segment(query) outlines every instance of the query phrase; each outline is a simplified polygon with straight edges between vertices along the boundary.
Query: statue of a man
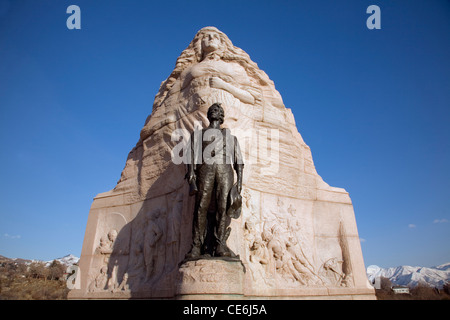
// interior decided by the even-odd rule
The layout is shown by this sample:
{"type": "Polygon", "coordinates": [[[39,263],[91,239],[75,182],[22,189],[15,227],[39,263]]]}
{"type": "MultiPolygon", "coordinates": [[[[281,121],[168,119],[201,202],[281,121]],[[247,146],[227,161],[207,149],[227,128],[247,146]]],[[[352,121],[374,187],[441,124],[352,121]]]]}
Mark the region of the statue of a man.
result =
{"type": "Polygon", "coordinates": [[[231,219],[239,216],[242,203],[240,195],[242,187],[243,161],[237,138],[231,134],[229,129],[221,128],[224,118],[224,111],[219,103],[215,103],[208,108],[207,117],[210,123],[208,127],[192,134],[191,139],[187,177],[191,190],[191,194],[196,196],[193,225],[193,245],[186,258],[195,259],[204,256],[227,257],[237,257],[227,245],[226,242],[231,230],[229,226],[231,219]],[[237,175],[237,182],[234,184],[234,170],[237,175]]]}

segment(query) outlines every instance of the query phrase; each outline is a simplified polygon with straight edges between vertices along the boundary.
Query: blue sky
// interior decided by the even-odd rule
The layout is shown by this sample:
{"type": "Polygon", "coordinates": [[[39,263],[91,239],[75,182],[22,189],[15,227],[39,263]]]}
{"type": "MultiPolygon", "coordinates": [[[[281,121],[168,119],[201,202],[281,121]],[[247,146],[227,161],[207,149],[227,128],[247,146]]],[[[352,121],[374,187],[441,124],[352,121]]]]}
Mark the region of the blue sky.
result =
{"type": "Polygon", "coordinates": [[[329,185],[346,188],[353,201],[365,263],[383,266],[411,265],[434,266],[450,260],[450,1],[323,0],[309,1],[230,1],[34,0],[9,1],[0,0],[0,212],[0,256],[48,260],[71,253],[80,256],[89,209],[96,194],[111,190],[119,179],[129,151],[137,142],[146,117],[151,113],[153,100],[161,82],[168,77],[178,56],[201,27],[212,25],[226,33],[235,45],[243,49],[274,82],[287,107],[293,110],[299,132],[311,149],[317,171],[329,185]],[[66,28],[67,6],[75,4],[81,8],[81,30],[70,30],[66,28]],[[381,30],[368,30],[366,8],[373,3],[381,8],[381,30]]]}

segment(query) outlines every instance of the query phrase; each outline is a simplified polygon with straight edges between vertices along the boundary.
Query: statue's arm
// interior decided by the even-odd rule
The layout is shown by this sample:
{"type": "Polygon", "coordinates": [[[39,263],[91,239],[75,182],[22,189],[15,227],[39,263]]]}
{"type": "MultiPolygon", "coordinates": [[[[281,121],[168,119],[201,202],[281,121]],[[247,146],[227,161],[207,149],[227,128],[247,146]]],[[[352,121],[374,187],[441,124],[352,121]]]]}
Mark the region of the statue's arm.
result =
{"type": "Polygon", "coordinates": [[[186,167],[187,167],[186,179],[187,179],[189,184],[191,184],[195,178],[195,170],[194,172],[195,167],[194,142],[194,133],[192,133],[190,137],[190,139],[188,143],[189,145],[187,152],[188,151],[186,167]]]}
{"type": "Polygon", "coordinates": [[[252,94],[231,84],[226,82],[220,78],[218,77],[211,77],[210,80],[210,85],[211,87],[224,90],[230,93],[238,99],[245,103],[251,104],[255,104],[255,99],[252,94]]]}
{"type": "Polygon", "coordinates": [[[196,149],[195,141],[194,136],[195,138],[195,130],[191,135],[189,143],[189,147],[187,149],[188,153],[187,157],[187,161],[186,165],[187,171],[185,178],[187,181],[189,185],[189,193],[191,196],[197,193],[196,175],[195,170],[196,160],[195,147],[196,149]]]}
{"type": "Polygon", "coordinates": [[[240,148],[239,143],[236,137],[234,137],[234,168],[236,172],[237,176],[237,190],[240,195],[242,188],[243,171],[244,165],[243,159],[240,148]]]}

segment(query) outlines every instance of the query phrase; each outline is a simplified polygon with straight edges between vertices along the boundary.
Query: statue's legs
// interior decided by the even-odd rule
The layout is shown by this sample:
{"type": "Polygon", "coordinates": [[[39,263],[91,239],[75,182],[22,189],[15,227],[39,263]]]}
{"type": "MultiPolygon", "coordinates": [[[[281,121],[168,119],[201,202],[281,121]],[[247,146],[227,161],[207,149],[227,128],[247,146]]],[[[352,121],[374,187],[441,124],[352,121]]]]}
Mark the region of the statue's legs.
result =
{"type": "Polygon", "coordinates": [[[215,170],[214,165],[203,164],[198,170],[197,175],[197,180],[198,192],[196,195],[193,224],[193,246],[190,252],[187,256],[189,258],[198,258],[202,253],[202,246],[205,240],[207,229],[207,214],[211,199],[212,193],[214,188],[215,170]]]}
{"type": "Polygon", "coordinates": [[[198,169],[197,176],[197,180],[198,192],[196,196],[193,225],[193,245],[191,251],[188,253],[187,258],[198,258],[205,252],[205,241],[208,229],[208,210],[211,204],[211,200],[216,201],[216,218],[214,232],[216,240],[215,256],[235,257],[235,254],[227,247],[226,243],[230,231],[229,226],[231,222],[231,218],[227,216],[227,206],[228,196],[234,182],[234,172],[232,166],[228,164],[204,164],[198,169]]]}
{"type": "Polygon", "coordinates": [[[218,164],[216,167],[215,177],[217,185],[216,197],[217,203],[216,224],[216,228],[215,232],[217,240],[217,244],[215,252],[215,256],[221,256],[234,257],[235,255],[228,247],[226,244],[230,230],[228,227],[231,222],[231,218],[227,214],[227,203],[229,194],[234,182],[234,172],[232,166],[229,164],[218,164]]]}

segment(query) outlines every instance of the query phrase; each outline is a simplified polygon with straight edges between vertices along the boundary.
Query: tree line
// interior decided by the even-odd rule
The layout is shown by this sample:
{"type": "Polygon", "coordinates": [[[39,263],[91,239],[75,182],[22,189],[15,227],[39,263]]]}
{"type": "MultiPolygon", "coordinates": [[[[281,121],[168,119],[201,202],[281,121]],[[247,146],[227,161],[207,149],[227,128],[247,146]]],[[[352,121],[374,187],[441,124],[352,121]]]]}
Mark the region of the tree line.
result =
{"type": "Polygon", "coordinates": [[[67,267],[55,259],[50,264],[39,261],[34,261],[30,263],[21,261],[8,260],[10,261],[0,261],[0,300],[51,300],[66,299],[68,291],[65,280],[67,276],[65,272],[67,267]]]}

